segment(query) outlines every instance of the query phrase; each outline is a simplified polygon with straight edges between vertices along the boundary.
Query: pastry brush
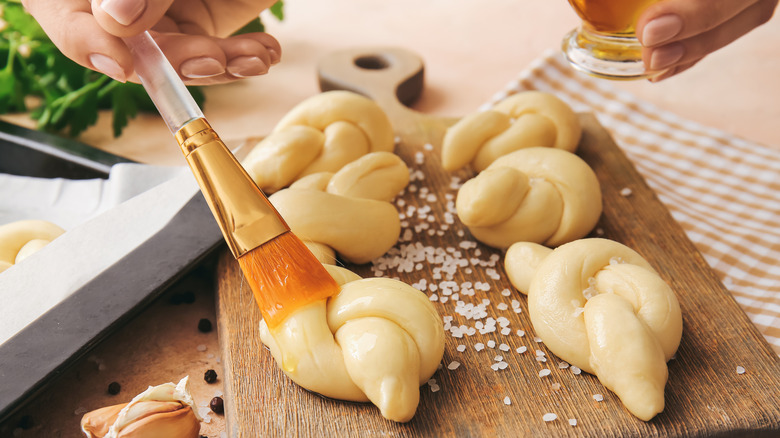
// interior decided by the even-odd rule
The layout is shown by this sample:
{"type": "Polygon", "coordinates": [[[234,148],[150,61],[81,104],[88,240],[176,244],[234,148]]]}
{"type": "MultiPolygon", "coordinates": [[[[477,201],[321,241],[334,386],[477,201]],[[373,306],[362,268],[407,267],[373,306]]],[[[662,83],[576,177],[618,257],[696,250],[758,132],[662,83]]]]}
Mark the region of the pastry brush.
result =
{"type": "Polygon", "coordinates": [[[221,230],[232,253],[237,260],[260,308],[263,317],[269,327],[275,327],[293,311],[309,303],[330,297],[339,291],[338,285],[322,265],[290,228],[206,120],[188,90],[149,33],[145,32],[124,40],[133,55],[135,71],[179,145],[221,230]]]}

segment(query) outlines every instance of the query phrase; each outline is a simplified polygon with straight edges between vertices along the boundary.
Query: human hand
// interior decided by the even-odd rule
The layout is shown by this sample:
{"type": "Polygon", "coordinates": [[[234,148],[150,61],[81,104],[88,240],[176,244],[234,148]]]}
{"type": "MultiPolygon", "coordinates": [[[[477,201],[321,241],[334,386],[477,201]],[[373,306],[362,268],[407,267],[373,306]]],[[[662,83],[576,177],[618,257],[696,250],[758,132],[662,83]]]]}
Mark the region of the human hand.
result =
{"type": "Polygon", "coordinates": [[[271,65],[280,61],[281,51],[279,43],[270,35],[263,33],[251,33],[229,36],[277,0],[90,0],[22,0],[27,11],[36,19],[52,41],[65,55],[81,65],[103,73],[121,82],[139,80],[134,73],[132,56],[121,38],[136,35],[148,29],[183,80],[189,85],[206,85],[229,82],[240,78],[265,74],[271,65]]]}
{"type": "Polygon", "coordinates": [[[779,0],[722,0],[714,2],[710,0],[664,0],[649,6],[641,15],[637,24],[637,37],[643,45],[643,60],[648,69],[665,71],[651,81],[659,81],[680,73],[693,66],[705,56],[729,44],[770,19],[779,0]]]}

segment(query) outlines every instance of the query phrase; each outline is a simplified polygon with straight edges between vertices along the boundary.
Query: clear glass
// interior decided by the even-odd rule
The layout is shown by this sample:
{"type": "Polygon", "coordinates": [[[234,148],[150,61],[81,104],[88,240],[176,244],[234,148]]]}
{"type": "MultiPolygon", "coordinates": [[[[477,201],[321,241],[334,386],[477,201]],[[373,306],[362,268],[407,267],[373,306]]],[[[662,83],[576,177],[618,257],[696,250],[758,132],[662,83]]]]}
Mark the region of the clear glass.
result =
{"type": "Polygon", "coordinates": [[[569,62],[577,69],[593,76],[616,80],[630,80],[652,77],[660,72],[647,71],[641,57],[642,48],[636,37],[636,23],[641,12],[648,6],[659,0],[569,0],[569,2],[582,20],[582,24],[564,37],[562,44],[562,50],[569,62]]]}

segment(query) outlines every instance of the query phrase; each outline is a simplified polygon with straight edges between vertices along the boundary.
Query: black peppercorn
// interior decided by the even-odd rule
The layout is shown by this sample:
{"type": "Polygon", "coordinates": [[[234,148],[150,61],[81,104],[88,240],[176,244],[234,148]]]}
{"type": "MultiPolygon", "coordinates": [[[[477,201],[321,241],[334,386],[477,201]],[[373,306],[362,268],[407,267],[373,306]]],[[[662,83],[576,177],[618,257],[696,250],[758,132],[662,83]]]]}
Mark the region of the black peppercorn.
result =
{"type": "Polygon", "coordinates": [[[203,333],[206,333],[211,332],[212,328],[212,324],[210,320],[205,318],[199,320],[198,326],[198,330],[203,333]]]}
{"type": "Polygon", "coordinates": [[[214,383],[217,379],[217,374],[215,370],[211,369],[208,369],[204,374],[204,380],[208,383],[214,383]]]}
{"type": "Polygon", "coordinates": [[[111,382],[108,386],[108,393],[112,395],[115,395],[119,393],[121,389],[121,385],[118,382],[114,381],[115,382],[111,382]]]}
{"type": "Polygon", "coordinates": [[[224,412],[224,403],[222,398],[220,397],[213,397],[209,403],[210,409],[214,412],[218,414],[223,414],[224,412]]]}

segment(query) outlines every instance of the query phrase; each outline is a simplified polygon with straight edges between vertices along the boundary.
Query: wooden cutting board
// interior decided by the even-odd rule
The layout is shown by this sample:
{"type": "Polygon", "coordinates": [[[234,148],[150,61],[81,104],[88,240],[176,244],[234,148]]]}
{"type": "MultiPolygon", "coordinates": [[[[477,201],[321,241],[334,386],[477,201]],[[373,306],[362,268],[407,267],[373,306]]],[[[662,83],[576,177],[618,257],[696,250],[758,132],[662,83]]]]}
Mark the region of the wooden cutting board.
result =
{"type": "MultiPolygon", "coordinates": [[[[503,253],[480,244],[473,247],[461,241],[475,241],[459,221],[445,227],[448,196],[454,200],[453,176],[463,181],[474,175],[465,170],[449,174],[440,169],[439,150],[444,131],[453,121],[413,112],[399,102],[412,102],[422,88],[423,64],[413,53],[391,48],[345,50],[323,59],[319,71],[322,90],[347,89],[372,97],[389,114],[400,140],[396,151],[420,178],[402,196],[406,205],[431,210],[424,219],[416,215],[405,218],[413,235],[409,243],[461,252],[462,257],[473,260],[454,275],[454,282],[486,283],[490,288],[458,299],[477,305],[487,298],[486,312],[493,318],[506,317],[510,331],[459,337],[447,336],[442,368],[433,376],[437,385],[423,384],[418,412],[410,423],[400,424],[385,420],[374,406],[330,400],[304,390],[282,375],[256,333],[261,316],[236,262],[226,253],[219,264],[218,325],[225,372],[224,378],[228,432],[231,437],[290,436],[534,436],[542,435],[603,436],[776,436],[780,431],[780,361],[663,205],[592,114],[581,114],[585,132],[577,153],[596,171],[603,191],[604,213],[592,235],[620,241],[642,254],[677,293],[684,317],[684,332],[678,354],[670,361],[665,410],[648,423],[637,419],[593,376],[559,367],[559,360],[536,339],[528,316],[526,298],[513,289],[503,269],[503,253]],[[558,416],[548,423],[542,419],[549,412],[558,416]],[[448,368],[453,361],[461,364],[454,370],[448,368]],[[499,262],[490,270],[491,256],[499,262]],[[631,195],[620,194],[623,188],[631,189],[631,195]],[[478,342],[486,346],[479,352],[475,347],[478,342]],[[540,377],[545,367],[551,374],[540,377]]],[[[423,264],[411,272],[385,271],[409,284],[432,283],[435,266],[423,264]]],[[[456,312],[455,298],[433,302],[442,316],[452,316],[452,325],[476,325],[456,312]]],[[[370,265],[346,266],[365,277],[375,276],[370,265]]]]}

